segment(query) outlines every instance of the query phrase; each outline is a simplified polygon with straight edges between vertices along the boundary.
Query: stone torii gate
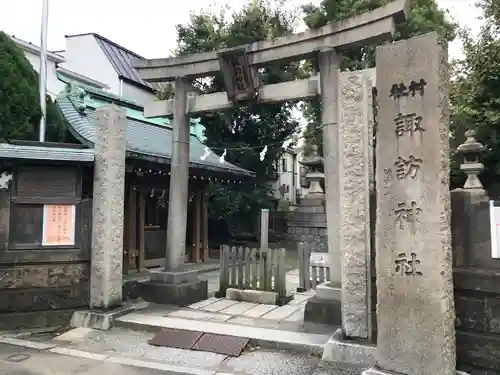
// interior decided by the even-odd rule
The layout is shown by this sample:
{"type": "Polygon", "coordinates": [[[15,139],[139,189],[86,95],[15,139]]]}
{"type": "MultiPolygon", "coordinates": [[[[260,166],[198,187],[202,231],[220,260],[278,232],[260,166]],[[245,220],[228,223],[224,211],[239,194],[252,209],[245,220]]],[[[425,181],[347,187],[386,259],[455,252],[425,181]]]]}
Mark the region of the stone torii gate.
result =
{"type": "MultiPolygon", "coordinates": [[[[341,56],[342,51],[373,43],[388,41],[393,38],[396,23],[405,20],[410,0],[397,0],[377,9],[319,29],[242,46],[230,49],[174,58],[143,60],[135,60],[133,64],[143,80],[150,82],[175,82],[175,99],[151,102],[145,106],[144,113],[146,117],[173,115],[173,132],[166,258],[165,271],[152,273],[151,282],[164,297],[167,290],[170,295],[191,295],[191,299],[206,296],[206,288],[184,266],[184,255],[186,233],[189,149],[189,125],[188,116],[228,109],[240,102],[251,101],[259,103],[268,103],[309,99],[320,95],[324,143],[324,157],[328,246],[331,263],[331,278],[333,286],[339,287],[344,282],[359,285],[363,288],[361,299],[364,306],[362,317],[351,311],[360,309],[350,301],[360,300],[359,289],[346,288],[342,290],[343,325],[345,336],[369,339],[371,334],[369,299],[371,284],[369,274],[369,259],[366,263],[366,249],[359,255],[369,276],[361,275],[363,280],[349,280],[357,271],[351,272],[350,267],[359,267],[359,260],[352,257],[341,258],[341,207],[344,203],[340,192],[346,189],[340,186],[343,162],[341,133],[339,129],[339,87],[341,56]],[[293,81],[259,87],[255,78],[256,69],[273,63],[298,61],[309,58],[318,59],[319,75],[310,79],[293,81]],[[203,95],[187,95],[192,89],[190,83],[193,79],[210,76],[223,71],[227,91],[203,95]],[[355,316],[353,321],[349,321],[351,316],[355,316]]],[[[363,197],[355,196],[351,198],[362,202],[368,208],[368,186],[363,197]]],[[[368,166],[364,170],[368,175],[368,166]]]]}

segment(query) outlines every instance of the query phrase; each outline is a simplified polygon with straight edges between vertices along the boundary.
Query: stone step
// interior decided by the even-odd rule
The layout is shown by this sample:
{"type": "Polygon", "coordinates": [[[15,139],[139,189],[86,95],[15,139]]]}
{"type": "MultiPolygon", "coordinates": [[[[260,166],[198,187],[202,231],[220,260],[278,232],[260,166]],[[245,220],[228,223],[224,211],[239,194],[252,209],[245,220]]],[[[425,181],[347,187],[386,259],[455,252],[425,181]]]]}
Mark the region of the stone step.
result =
{"type": "Polygon", "coordinates": [[[293,211],[293,213],[298,212],[305,213],[305,214],[309,213],[313,213],[324,214],[325,212],[325,207],[323,206],[304,206],[302,205],[297,208],[297,209],[293,211]]]}
{"type": "Polygon", "coordinates": [[[249,338],[252,345],[256,345],[299,352],[305,352],[317,355],[322,355],[324,347],[332,334],[317,334],[287,331],[225,323],[206,321],[158,316],[135,313],[131,313],[115,319],[115,325],[132,329],[155,332],[163,328],[169,328],[232,336],[249,338]]]}

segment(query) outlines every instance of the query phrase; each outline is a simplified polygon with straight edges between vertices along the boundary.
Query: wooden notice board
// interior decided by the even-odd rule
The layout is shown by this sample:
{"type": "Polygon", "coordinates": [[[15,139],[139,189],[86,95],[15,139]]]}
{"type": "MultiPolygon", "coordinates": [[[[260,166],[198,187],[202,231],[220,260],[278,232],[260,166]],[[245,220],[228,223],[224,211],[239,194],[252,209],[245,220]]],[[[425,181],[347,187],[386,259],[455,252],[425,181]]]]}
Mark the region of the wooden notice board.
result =
{"type": "Polygon", "coordinates": [[[44,205],[43,210],[43,225],[42,246],[75,246],[75,205],[44,205]]]}

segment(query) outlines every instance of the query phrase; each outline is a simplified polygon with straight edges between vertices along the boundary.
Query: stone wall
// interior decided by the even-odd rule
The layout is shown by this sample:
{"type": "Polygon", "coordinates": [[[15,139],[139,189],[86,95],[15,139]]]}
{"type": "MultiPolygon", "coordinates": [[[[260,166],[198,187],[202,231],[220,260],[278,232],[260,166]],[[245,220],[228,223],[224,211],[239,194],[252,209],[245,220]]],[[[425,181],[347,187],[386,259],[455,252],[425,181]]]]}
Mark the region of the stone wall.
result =
{"type": "Polygon", "coordinates": [[[454,260],[454,277],[456,320],[457,368],[473,375],[500,375],[500,259],[492,259],[491,254],[490,229],[489,225],[490,221],[487,197],[481,198],[466,190],[458,189],[452,192],[452,225],[454,260]]]}
{"type": "Polygon", "coordinates": [[[13,165],[2,170],[12,176],[10,183],[0,188],[0,329],[12,330],[27,327],[39,327],[59,325],[68,322],[74,309],[89,306],[89,277],[90,225],[92,210],[92,200],[84,198],[82,191],[82,169],[77,166],[13,165]],[[75,205],[75,243],[71,246],[44,246],[42,241],[43,225],[43,208],[45,204],[54,205],[75,205]]]}
{"type": "Polygon", "coordinates": [[[307,197],[302,200],[300,205],[297,210],[290,214],[288,222],[288,230],[287,241],[290,247],[296,249],[299,242],[308,243],[312,251],[325,253],[328,252],[328,241],[326,223],[326,219],[324,203],[324,198],[309,198],[307,197]]]}

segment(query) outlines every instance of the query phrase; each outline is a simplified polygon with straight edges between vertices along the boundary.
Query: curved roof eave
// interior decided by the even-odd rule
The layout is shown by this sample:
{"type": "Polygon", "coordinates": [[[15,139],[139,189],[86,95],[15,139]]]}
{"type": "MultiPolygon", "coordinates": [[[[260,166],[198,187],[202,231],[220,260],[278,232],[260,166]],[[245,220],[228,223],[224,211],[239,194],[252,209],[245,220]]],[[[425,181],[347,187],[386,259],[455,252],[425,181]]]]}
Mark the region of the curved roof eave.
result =
{"type": "MultiPolygon", "coordinates": [[[[153,125],[142,123],[136,120],[127,118],[127,157],[142,159],[155,163],[170,164],[171,160],[169,153],[161,152],[171,147],[171,136],[172,130],[167,128],[162,128],[154,126],[154,131],[151,131],[153,125]],[[158,138],[163,138],[164,142],[158,147],[158,138]],[[152,145],[148,151],[145,146],[149,141],[152,145]],[[159,150],[154,150],[155,146],[159,150]],[[148,132],[152,134],[143,134],[148,132]]],[[[227,162],[223,163],[218,162],[219,157],[211,151],[205,160],[201,160],[200,156],[205,153],[205,147],[196,136],[191,135],[189,168],[203,169],[211,172],[229,174],[250,177],[255,177],[255,173],[244,169],[227,162]]],[[[72,99],[67,96],[63,96],[58,98],[57,102],[60,109],[69,124],[69,131],[78,141],[92,148],[94,144],[92,137],[94,129],[88,116],[94,113],[88,113],[82,114],[78,112],[72,99]]]]}

